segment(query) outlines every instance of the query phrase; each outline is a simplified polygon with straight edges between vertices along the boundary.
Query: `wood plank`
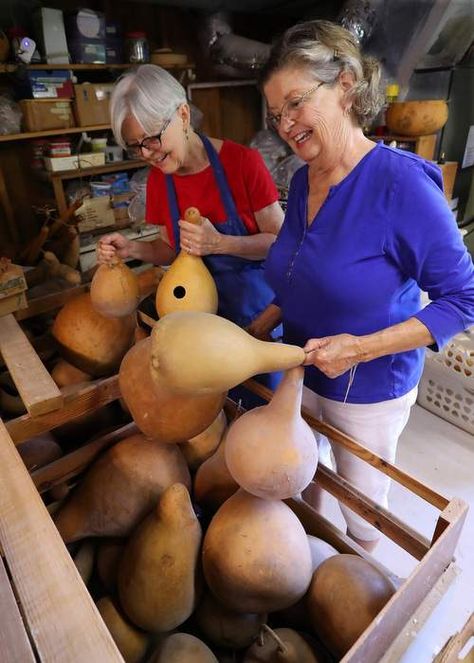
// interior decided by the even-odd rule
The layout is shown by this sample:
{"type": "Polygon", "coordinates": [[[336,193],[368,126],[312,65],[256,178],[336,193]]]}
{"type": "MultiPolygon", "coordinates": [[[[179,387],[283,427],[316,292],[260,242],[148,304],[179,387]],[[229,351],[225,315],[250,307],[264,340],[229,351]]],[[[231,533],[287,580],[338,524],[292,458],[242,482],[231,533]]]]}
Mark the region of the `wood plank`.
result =
{"type": "Polygon", "coordinates": [[[142,160],[123,160],[125,161],[109,163],[101,166],[94,166],[86,168],[78,168],[60,171],[57,171],[49,173],[49,177],[52,181],[57,180],[72,179],[106,173],[142,168],[146,167],[146,163],[142,160]]]}
{"type": "Polygon", "coordinates": [[[404,523],[387,509],[376,503],[346,480],[326,466],[319,464],[315,477],[316,484],[323,488],[352,510],[363,518],[417,559],[421,560],[430,548],[430,541],[404,523]]]}
{"type": "Polygon", "coordinates": [[[449,639],[432,663],[468,663],[473,660],[474,644],[471,648],[466,657],[461,660],[459,656],[462,650],[470,639],[474,636],[474,613],[473,613],[461,630],[450,638],[449,639]]]}
{"type": "Polygon", "coordinates": [[[8,315],[0,318],[0,351],[7,367],[26,408],[31,416],[36,416],[59,409],[63,403],[63,396],[13,315],[8,315]]]}
{"type": "Polygon", "coordinates": [[[67,288],[59,292],[55,292],[51,294],[28,300],[28,308],[16,312],[15,317],[18,321],[20,321],[48,312],[52,312],[62,306],[71,298],[89,290],[91,284],[86,284],[67,288]]]}
{"type": "Polygon", "coordinates": [[[35,659],[26,630],[7,574],[3,562],[0,556],[0,647],[2,663],[35,663],[35,659]]]}
{"type": "Polygon", "coordinates": [[[32,132],[25,132],[13,134],[6,134],[0,135],[0,142],[9,142],[34,138],[78,133],[91,131],[104,131],[111,128],[109,124],[104,125],[93,125],[85,127],[72,127],[61,129],[48,130],[32,132]]]}
{"type": "Polygon", "coordinates": [[[40,659],[45,662],[56,661],[63,663],[93,663],[124,662],[100,616],[35,487],[4,425],[0,419],[0,466],[2,470],[2,480],[0,484],[0,540],[13,582],[40,659]]]}
{"type": "Polygon", "coordinates": [[[450,522],[449,526],[445,529],[436,542],[421,561],[417,565],[405,582],[387,603],[375,619],[341,660],[340,663],[378,663],[394,639],[394,634],[398,634],[424,600],[451,562],[468,510],[467,504],[458,499],[453,499],[449,504],[448,510],[443,513],[443,517],[450,522]]]}
{"type": "Polygon", "coordinates": [[[31,477],[39,493],[45,492],[55,486],[62,484],[86,469],[89,464],[96,458],[98,454],[105,450],[119,441],[139,432],[137,425],[133,422],[96,439],[51,463],[38,469],[31,473],[31,477]]]}
{"type": "MultiPolygon", "coordinates": [[[[350,451],[355,455],[379,470],[440,510],[444,509],[449,503],[448,499],[442,496],[388,461],[382,458],[352,438],[326,423],[314,417],[306,408],[302,408],[302,416],[311,427],[350,451]]],[[[251,391],[267,401],[271,399],[273,392],[254,380],[248,380],[242,384],[251,391]]]]}
{"type": "Polygon", "coordinates": [[[13,441],[17,444],[30,438],[53,429],[63,424],[74,420],[99,408],[120,397],[120,392],[118,384],[118,375],[95,381],[86,385],[76,386],[61,390],[64,397],[63,407],[58,410],[44,414],[34,418],[28,414],[11,420],[6,423],[6,427],[13,441]]]}

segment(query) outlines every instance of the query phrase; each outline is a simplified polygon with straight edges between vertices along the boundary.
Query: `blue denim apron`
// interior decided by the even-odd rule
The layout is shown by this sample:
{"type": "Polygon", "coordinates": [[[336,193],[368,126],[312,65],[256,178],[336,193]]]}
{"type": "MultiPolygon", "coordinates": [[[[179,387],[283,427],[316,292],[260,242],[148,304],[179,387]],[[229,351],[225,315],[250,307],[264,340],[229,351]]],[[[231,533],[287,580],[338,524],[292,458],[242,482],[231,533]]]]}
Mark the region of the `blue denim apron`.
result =
{"type": "MultiPolygon", "coordinates": [[[[273,301],[274,293],[264,279],[264,261],[255,261],[228,255],[207,255],[202,258],[215,280],[219,298],[218,314],[232,321],[242,327],[246,326],[273,301]]],[[[216,224],[220,233],[235,236],[247,236],[248,232],[243,222],[240,218],[228,184],[224,170],[214,147],[206,136],[200,135],[211,165],[226,214],[226,221],[216,224]]],[[[173,227],[176,252],[180,250],[180,231],[178,222],[181,217],[179,210],[175,187],[172,176],[167,174],[166,181],[169,208],[173,227]]],[[[259,380],[273,390],[281,379],[281,374],[268,374],[259,380]]],[[[276,338],[281,336],[281,326],[271,334],[276,338]]]]}

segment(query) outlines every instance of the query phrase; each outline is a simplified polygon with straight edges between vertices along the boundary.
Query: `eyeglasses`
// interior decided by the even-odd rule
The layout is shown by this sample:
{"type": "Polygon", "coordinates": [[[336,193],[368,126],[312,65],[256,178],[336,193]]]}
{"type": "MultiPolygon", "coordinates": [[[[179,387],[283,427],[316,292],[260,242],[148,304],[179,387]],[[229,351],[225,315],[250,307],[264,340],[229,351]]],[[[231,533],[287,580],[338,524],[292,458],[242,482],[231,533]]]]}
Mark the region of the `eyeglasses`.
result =
{"type": "Polygon", "coordinates": [[[164,123],[159,133],[157,134],[145,137],[141,142],[134,144],[126,145],[127,154],[132,158],[141,158],[143,155],[143,149],[150,151],[161,149],[161,140],[163,134],[171,122],[174,115],[175,110],[172,116],[167,120],[164,123]]]}
{"type": "Polygon", "coordinates": [[[267,114],[266,118],[268,125],[276,131],[279,129],[282,119],[288,119],[291,113],[294,113],[300,111],[310,95],[318,90],[326,82],[322,81],[313,86],[302,95],[288,99],[282,106],[280,113],[274,114],[267,114]]]}

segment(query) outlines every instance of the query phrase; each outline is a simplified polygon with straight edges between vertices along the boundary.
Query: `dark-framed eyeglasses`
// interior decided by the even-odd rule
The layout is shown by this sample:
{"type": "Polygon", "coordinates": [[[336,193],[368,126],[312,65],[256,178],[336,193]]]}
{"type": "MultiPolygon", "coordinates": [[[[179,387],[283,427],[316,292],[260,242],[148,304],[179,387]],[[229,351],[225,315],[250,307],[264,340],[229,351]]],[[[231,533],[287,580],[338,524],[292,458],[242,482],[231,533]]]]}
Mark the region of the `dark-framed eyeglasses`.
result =
{"type": "Polygon", "coordinates": [[[288,99],[283,105],[280,112],[275,114],[270,113],[266,115],[266,120],[269,126],[276,131],[279,129],[282,119],[289,119],[292,113],[296,113],[300,111],[311,94],[317,91],[326,82],[320,81],[301,95],[288,99]]]}
{"type": "Polygon", "coordinates": [[[175,110],[171,117],[165,121],[159,133],[144,138],[138,143],[126,145],[127,154],[133,158],[141,158],[143,155],[143,149],[150,151],[159,150],[161,147],[161,140],[163,134],[171,122],[174,115],[175,110]]]}

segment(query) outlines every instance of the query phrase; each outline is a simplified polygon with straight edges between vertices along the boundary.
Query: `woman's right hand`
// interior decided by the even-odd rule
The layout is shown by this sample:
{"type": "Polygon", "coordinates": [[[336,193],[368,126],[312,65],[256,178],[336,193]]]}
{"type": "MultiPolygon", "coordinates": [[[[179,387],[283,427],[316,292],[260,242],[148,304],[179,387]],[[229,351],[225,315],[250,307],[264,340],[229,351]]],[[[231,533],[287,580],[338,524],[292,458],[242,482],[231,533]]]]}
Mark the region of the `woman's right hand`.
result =
{"type": "Polygon", "coordinates": [[[97,245],[97,260],[99,264],[107,264],[116,256],[123,258],[123,259],[129,257],[131,248],[131,240],[118,233],[111,233],[111,234],[103,236],[99,241],[97,245]]]}

